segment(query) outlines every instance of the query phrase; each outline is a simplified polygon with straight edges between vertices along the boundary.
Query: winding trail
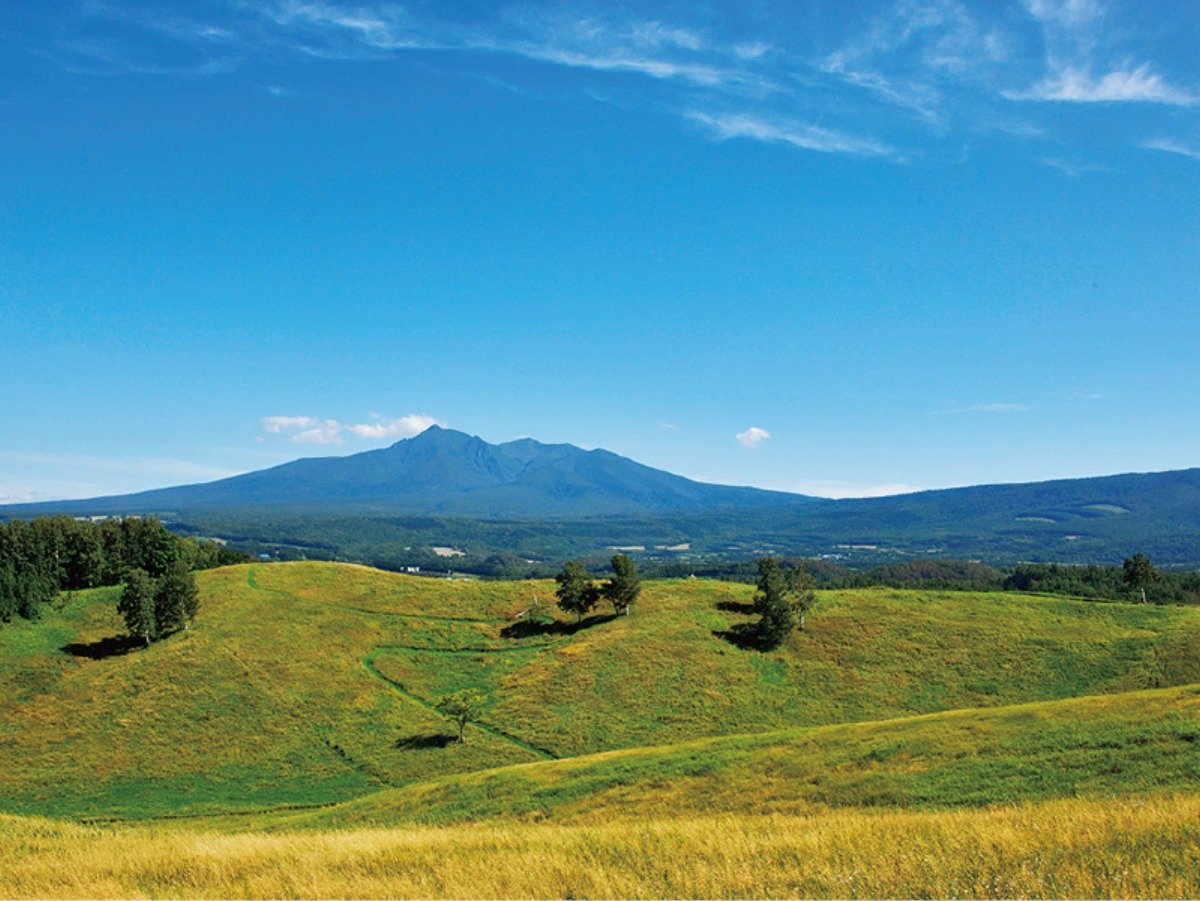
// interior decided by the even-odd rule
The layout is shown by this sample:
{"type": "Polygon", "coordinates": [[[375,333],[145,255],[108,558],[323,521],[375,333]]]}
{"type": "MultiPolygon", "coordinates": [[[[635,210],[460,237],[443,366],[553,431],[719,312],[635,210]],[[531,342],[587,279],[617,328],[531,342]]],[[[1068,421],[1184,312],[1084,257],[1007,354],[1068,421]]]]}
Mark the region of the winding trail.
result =
{"type": "MultiPolygon", "coordinates": [[[[398,683],[387,677],[376,668],[374,661],[378,655],[395,650],[439,654],[480,654],[537,652],[549,647],[550,643],[512,647],[487,647],[471,646],[450,649],[402,645],[392,645],[375,648],[360,661],[370,674],[409,702],[425,710],[440,714],[432,704],[409,692],[398,683]]],[[[255,590],[279,595],[299,604],[308,603],[348,611],[359,615],[429,621],[486,624],[489,620],[375,611],[319,600],[299,597],[282,590],[259,585],[255,578],[256,564],[247,569],[247,584],[255,590]]],[[[513,745],[546,760],[561,759],[552,752],[530,743],[505,731],[482,722],[468,723],[470,728],[476,729],[513,745]]]]}

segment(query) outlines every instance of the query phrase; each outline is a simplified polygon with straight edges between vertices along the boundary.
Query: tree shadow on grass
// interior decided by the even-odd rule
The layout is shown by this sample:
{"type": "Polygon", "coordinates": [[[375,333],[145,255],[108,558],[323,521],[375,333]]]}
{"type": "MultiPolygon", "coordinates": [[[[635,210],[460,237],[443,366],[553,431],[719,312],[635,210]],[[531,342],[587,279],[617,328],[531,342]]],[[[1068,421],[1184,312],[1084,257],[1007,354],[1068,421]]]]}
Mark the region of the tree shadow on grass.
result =
{"type": "Polygon", "coordinates": [[[124,655],[135,649],[145,647],[144,639],[127,635],[111,636],[88,643],[76,642],[65,645],[59,649],[75,657],[95,660],[124,655]]]}
{"type": "Polygon", "coordinates": [[[505,638],[514,639],[552,635],[559,636],[572,635],[578,632],[616,619],[617,615],[611,613],[588,616],[577,622],[566,622],[557,620],[535,619],[524,619],[506,626],[500,630],[500,635],[505,638]]]}
{"type": "Polygon", "coordinates": [[[748,602],[722,601],[716,604],[716,608],[722,611],[732,613],[746,615],[752,615],[754,612],[753,604],[748,602]]]}
{"type": "Polygon", "coordinates": [[[733,626],[727,630],[715,630],[711,633],[716,637],[730,643],[742,650],[767,651],[776,647],[767,643],[759,636],[757,623],[742,623],[733,626]]]}
{"type": "Polygon", "coordinates": [[[458,741],[454,735],[438,733],[409,736],[398,739],[394,744],[395,749],[408,751],[415,750],[423,750],[437,748],[444,748],[458,741]]]}

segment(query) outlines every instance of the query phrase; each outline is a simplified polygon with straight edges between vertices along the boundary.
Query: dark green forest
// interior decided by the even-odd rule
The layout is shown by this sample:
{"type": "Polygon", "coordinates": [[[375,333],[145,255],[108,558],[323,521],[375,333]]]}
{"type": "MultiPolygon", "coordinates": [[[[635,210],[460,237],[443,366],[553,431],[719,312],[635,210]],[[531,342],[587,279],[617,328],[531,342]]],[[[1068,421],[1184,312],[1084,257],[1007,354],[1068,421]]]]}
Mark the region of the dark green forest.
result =
{"type": "Polygon", "coordinates": [[[188,570],[204,569],[248,560],[246,555],[210,541],[176,535],[154,517],[111,518],[96,522],[63,515],[26,520],[14,519],[0,525],[0,623],[19,617],[35,620],[44,606],[54,601],[60,592],[121,584],[133,570],[142,570],[154,579],[168,574],[176,563],[185,565],[188,570]]]}

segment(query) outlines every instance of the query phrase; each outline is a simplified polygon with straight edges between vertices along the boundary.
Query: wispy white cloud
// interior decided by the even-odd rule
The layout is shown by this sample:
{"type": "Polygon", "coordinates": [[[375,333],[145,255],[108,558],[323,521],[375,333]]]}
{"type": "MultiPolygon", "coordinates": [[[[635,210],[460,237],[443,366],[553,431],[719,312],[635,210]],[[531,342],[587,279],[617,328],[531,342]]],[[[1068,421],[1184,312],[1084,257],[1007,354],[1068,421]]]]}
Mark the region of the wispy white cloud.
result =
{"type": "Polygon", "coordinates": [[[934,85],[911,78],[900,80],[887,77],[877,70],[851,67],[840,53],[822,61],[822,69],[826,74],[838,77],[851,86],[867,91],[887,103],[914,112],[921,118],[932,123],[939,121],[941,115],[939,109],[943,95],[934,85]]]}
{"type": "Polygon", "coordinates": [[[685,28],[667,25],[657,21],[635,24],[629,35],[637,45],[654,47],[673,46],[693,51],[699,51],[706,48],[707,42],[699,33],[685,28]]]}
{"type": "MultiPolygon", "coordinates": [[[[873,13],[861,19],[814,11],[811,30],[751,15],[730,17],[737,27],[714,28],[711,17],[690,15],[687,6],[640,16],[633,7],[564,0],[548,4],[483,4],[448,12],[438,5],[372,0],[231,0],[226,14],[164,11],[150,5],[87,0],[82,14],[156,37],[156,42],[123,41],[119,32],[103,28],[72,46],[72,65],[99,74],[131,72],[189,77],[232,72],[256,57],[290,54],[313,58],[380,60],[415,52],[451,51],[473,57],[472,76],[527,93],[534,82],[523,68],[503,70],[503,59],[529,60],[575,72],[579,96],[606,103],[646,106],[699,124],[712,140],[740,139],[785,144],[803,151],[883,158],[899,163],[941,145],[957,159],[973,135],[994,135],[1015,109],[1036,120],[1040,104],[1149,104],[1184,108],[1200,104],[1200,87],[1180,83],[1154,54],[1135,20],[1101,0],[1020,0],[1024,18],[1008,7],[957,0],[878,0],[873,13]]],[[[1054,139],[1055,125],[1027,121],[1005,133],[1030,143],[1054,139]]],[[[289,91],[273,84],[263,89],[282,97],[289,91]]]]}
{"type": "Polygon", "coordinates": [[[343,444],[347,435],[372,440],[410,437],[424,431],[434,425],[446,425],[441,421],[423,414],[414,414],[386,421],[381,417],[373,416],[374,422],[345,424],[333,419],[321,419],[305,416],[276,416],[266,417],[261,420],[262,429],[269,434],[285,436],[293,443],[310,444],[343,444]]]}
{"type": "Polygon", "coordinates": [[[1035,409],[1032,405],[1017,403],[995,402],[991,403],[985,403],[947,409],[938,412],[945,414],[1011,414],[1027,412],[1035,409]]]}
{"type": "Polygon", "coordinates": [[[863,31],[853,36],[838,49],[817,61],[817,67],[825,74],[853,88],[865,91],[884,103],[915,114],[929,125],[941,126],[945,121],[947,95],[970,85],[978,73],[1010,56],[1010,40],[998,29],[983,22],[958,0],[898,0],[881,8],[863,31]]]}
{"type": "Polygon", "coordinates": [[[1200,161],[1200,148],[1184,144],[1180,142],[1168,139],[1155,139],[1141,143],[1142,148],[1184,156],[1193,160],[1200,161]]]}
{"type": "Polygon", "coordinates": [[[1085,26],[1089,26],[1103,17],[1106,7],[1098,0],[1025,0],[1024,6],[1033,17],[1041,21],[1064,29],[1075,30],[1085,26]]]}
{"type": "Polygon", "coordinates": [[[896,156],[898,151],[889,145],[866,138],[860,138],[835,130],[783,118],[769,118],[764,115],[746,113],[714,114],[692,110],[687,117],[706,127],[721,139],[746,138],[767,142],[781,142],[803,149],[828,153],[841,153],[864,156],[896,156]]]}
{"type": "Polygon", "coordinates": [[[1170,85],[1160,76],[1152,71],[1148,63],[1133,69],[1117,70],[1098,76],[1084,68],[1064,66],[1051,73],[1045,80],[1025,91],[1008,91],[1003,95],[1014,100],[1056,101],[1083,103],[1151,103],[1178,106],[1190,106],[1200,102],[1200,96],[1188,90],[1170,85]]]}
{"type": "Polygon", "coordinates": [[[1042,163],[1058,170],[1072,178],[1078,178],[1088,173],[1096,172],[1109,171],[1109,167],[1100,165],[1074,162],[1056,157],[1050,157],[1041,159],[1042,163]]]}
{"type": "Polygon", "coordinates": [[[1046,74],[1028,89],[1003,91],[1003,95],[1010,100],[1073,103],[1146,103],[1189,107],[1200,100],[1195,91],[1171,84],[1146,61],[1134,64],[1117,44],[1113,31],[1105,27],[1110,12],[1108,4],[1095,0],[1025,0],[1025,9],[1041,26],[1045,47],[1046,74]]]}
{"type": "Polygon", "coordinates": [[[347,7],[314,0],[289,0],[263,7],[264,14],[279,26],[305,28],[319,32],[337,31],[339,37],[345,37],[377,50],[413,49],[437,46],[439,42],[431,42],[428,34],[411,23],[403,7],[390,3],[347,7]]]}
{"type": "Polygon", "coordinates": [[[771,438],[770,432],[760,427],[753,426],[743,432],[739,433],[735,436],[736,440],[744,446],[750,449],[757,448],[762,442],[771,438]]]}
{"type": "Polygon", "coordinates": [[[591,52],[577,49],[526,44],[520,52],[524,56],[568,67],[614,72],[626,71],[649,76],[658,79],[677,79],[704,86],[715,86],[741,77],[735,73],[721,70],[709,65],[683,62],[649,56],[634,54],[624,50],[612,49],[606,52],[591,52]]]}
{"type": "Polygon", "coordinates": [[[715,46],[697,31],[656,21],[628,21],[592,16],[535,14],[524,8],[520,13],[509,13],[504,21],[510,28],[489,34],[480,32],[467,40],[472,46],[562,66],[604,72],[623,72],[636,74],[662,81],[674,81],[703,88],[772,90],[774,86],[761,71],[745,65],[748,57],[740,55],[734,47],[715,46]]]}

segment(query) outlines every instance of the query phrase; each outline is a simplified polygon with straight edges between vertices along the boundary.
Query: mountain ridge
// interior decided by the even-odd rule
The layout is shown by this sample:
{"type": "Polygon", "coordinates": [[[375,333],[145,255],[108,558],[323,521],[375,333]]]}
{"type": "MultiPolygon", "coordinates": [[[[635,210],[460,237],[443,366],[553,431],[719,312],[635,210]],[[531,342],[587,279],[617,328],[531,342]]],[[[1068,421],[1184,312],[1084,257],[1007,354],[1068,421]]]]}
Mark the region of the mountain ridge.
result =
{"type": "Polygon", "coordinates": [[[388,447],[340,457],[302,458],[266,469],[210,482],[95,498],[0,507],[0,513],[16,509],[38,512],[143,513],[235,507],[374,513],[396,513],[470,517],[554,519],[801,504],[823,500],[802,495],[754,488],[703,483],[653,468],[603,449],[585,450],[569,444],[544,444],[528,437],[493,445],[476,436],[435,425],[415,436],[398,441],[388,447]]]}

